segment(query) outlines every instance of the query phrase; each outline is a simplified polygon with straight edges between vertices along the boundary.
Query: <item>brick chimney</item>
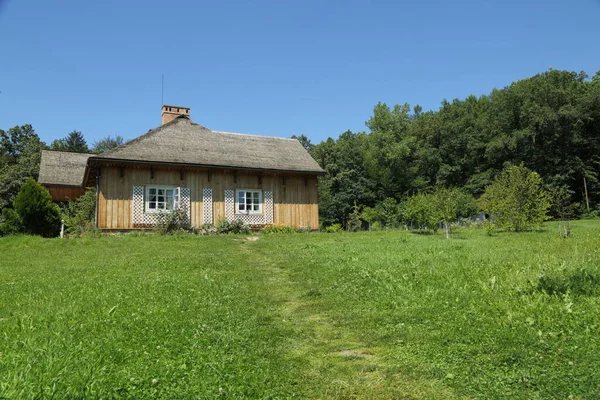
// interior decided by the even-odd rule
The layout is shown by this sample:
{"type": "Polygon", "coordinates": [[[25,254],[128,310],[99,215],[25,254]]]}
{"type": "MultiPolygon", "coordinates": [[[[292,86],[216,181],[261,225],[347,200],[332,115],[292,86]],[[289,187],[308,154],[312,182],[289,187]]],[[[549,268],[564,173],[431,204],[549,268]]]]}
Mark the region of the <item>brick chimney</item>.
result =
{"type": "Polygon", "coordinates": [[[162,118],[161,125],[171,121],[180,116],[184,116],[190,119],[190,108],[186,107],[167,105],[162,105],[162,118]]]}

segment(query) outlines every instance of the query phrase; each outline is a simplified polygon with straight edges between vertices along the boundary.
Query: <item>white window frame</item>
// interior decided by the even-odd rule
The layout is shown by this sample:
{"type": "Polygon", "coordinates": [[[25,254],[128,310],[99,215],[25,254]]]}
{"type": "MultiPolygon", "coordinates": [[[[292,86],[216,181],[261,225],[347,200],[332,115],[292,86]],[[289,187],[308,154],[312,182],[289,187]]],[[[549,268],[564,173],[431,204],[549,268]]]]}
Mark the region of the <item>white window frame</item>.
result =
{"type": "MultiPolygon", "coordinates": [[[[172,185],[146,185],[144,191],[144,213],[159,213],[172,212],[178,210],[180,203],[181,196],[180,189],[182,188],[172,185]],[[164,208],[158,208],[150,209],[150,192],[152,189],[156,190],[158,197],[158,190],[165,190],[164,199],[164,208]],[[166,190],[173,190],[173,203],[171,207],[172,208],[168,208],[166,190]]],[[[158,198],[155,202],[158,204],[158,198]]]]}
{"type": "Polygon", "coordinates": [[[258,189],[236,189],[235,194],[235,214],[248,215],[254,215],[263,213],[263,195],[262,190],[258,189]],[[257,193],[258,195],[258,210],[240,210],[240,193],[244,193],[244,206],[246,206],[247,193],[251,193],[254,201],[254,194],[257,193]]]}

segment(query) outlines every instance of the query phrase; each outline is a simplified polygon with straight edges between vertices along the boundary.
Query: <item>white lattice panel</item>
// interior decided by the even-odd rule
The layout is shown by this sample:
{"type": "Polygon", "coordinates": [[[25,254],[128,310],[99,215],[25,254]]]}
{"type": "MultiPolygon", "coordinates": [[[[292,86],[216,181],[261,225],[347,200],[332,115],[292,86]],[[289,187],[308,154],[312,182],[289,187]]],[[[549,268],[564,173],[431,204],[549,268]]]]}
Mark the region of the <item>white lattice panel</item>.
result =
{"type": "Polygon", "coordinates": [[[273,217],[274,212],[273,208],[274,204],[273,199],[273,192],[269,191],[265,191],[263,192],[264,222],[266,224],[271,224],[274,222],[273,217]]]}
{"type": "Polygon", "coordinates": [[[190,188],[180,188],[180,197],[179,210],[185,212],[186,218],[185,222],[186,224],[190,224],[190,220],[191,212],[190,208],[191,204],[191,192],[190,188]]]}
{"type": "Polygon", "coordinates": [[[213,224],[213,206],[212,193],[212,189],[208,188],[203,188],[203,224],[213,224]]]}
{"type": "Polygon", "coordinates": [[[133,186],[132,211],[132,217],[134,225],[143,224],[144,210],[144,186],[133,186]]]}
{"type": "MultiPolygon", "coordinates": [[[[132,210],[133,222],[134,226],[145,226],[156,225],[160,214],[155,212],[151,213],[148,213],[144,211],[145,206],[144,193],[145,191],[143,186],[133,186],[132,210]]],[[[190,224],[191,189],[187,188],[180,188],[180,192],[179,209],[185,213],[186,217],[185,223],[190,224]]]]}
{"type": "Polygon", "coordinates": [[[267,191],[263,191],[263,214],[236,214],[235,205],[235,190],[225,190],[225,214],[228,221],[241,220],[250,225],[258,225],[273,224],[273,192],[267,191]]]}
{"type": "Polygon", "coordinates": [[[234,190],[225,190],[225,215],[227,220],[231,222],[234,220],[235,216],[235,205],[234,190]]]}

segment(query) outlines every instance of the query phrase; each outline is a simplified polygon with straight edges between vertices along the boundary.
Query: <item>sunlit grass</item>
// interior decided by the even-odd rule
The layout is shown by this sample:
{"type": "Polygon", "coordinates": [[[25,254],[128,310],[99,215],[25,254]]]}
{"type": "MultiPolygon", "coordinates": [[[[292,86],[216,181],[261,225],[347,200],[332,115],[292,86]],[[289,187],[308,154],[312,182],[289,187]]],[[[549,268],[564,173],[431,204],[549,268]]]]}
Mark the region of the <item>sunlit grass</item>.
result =
{"type": "Polygon", "coordinates": [[[54,240],[25,237],[0,239],[0,398],[199,398],[568,398],[600,398],[600,371],[596,366],[600,353],[600,223],[581,221],[573,224],[574,238],[560,239],[551,223],[546,232],[486,235],[483,230],[462,230],[450,241],[439,235],[419,235],[402,232],[260,235],[260,241],[246,241],[244,236],[206,237],[107,237],[98,239],[54,240]]]}

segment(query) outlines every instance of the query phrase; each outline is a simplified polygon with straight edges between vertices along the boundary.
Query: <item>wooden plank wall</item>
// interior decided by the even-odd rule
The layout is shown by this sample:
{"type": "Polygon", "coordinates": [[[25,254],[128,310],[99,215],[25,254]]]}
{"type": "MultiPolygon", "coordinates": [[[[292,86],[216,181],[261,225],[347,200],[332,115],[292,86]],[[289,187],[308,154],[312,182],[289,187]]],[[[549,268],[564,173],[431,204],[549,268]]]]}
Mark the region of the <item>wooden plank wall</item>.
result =
{"type": "Polygon", "coordinates": [[[80,187],[62,186],[48,186],[47,189],[48,189],[52,199],[55,202],[61,202],[68,201],[76,199],[85,193],[85,189],[80,187]]]}
{"type": "Polygon", "coordinates": [[[118,167],[102,167],[98,206],[98,227],[105,229],[133,229],[131,214],[132,205],[133,186],[158,185],[173,185],[191,188],[191,224],[199,227],[202,223],[202,189],[207,188],[213,189],[213,221],[225,216],[224,191],[239,189],[259,189],[273,192],[274,200],[274,224],[318,229],[317,176],[281,175],[263,175],[261,182],[257,173],[247,172],[238,172],[236,183],[233,171],[188,170],[183,172],[183,180],[179,170],[156,169],[152,179],[150,169],[124,168],[122,178],[118,167]]]}

